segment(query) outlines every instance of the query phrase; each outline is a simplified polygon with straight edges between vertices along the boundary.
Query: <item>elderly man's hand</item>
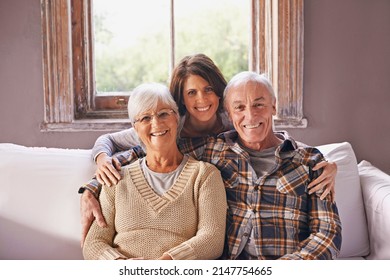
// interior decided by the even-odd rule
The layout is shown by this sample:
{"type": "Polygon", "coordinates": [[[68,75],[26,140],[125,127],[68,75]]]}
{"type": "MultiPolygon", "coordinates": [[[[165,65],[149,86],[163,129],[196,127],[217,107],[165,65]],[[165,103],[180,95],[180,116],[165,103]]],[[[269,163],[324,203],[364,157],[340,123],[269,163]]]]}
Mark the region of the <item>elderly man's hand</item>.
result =
{"type": "Polygon", "coordinates": [[[103,153],[102,153],[97,156],[96,160],[97,166],[96,177],[100,184],[110,186],[117,184],[118,182],[121,178],[119,172],[121,168],[121,165],[117,158],[108,156],[107,154],[103,153]]]}
{"type": "Polygon", "coordinates": [[[81,220],[82,230],[81,243],[81,247],[83,247],[84,242],[89,229],[94,219],[96,219],[97,223],[100,227],[105,227],[107,225],[103,216],[99,202],[95,197],[89,190],[85,190],[81,197],[80,206],[81,220]]]}
{"type": "Polygon", "coordinates": [[[333,162],[329,162],[323,161],[316,164],[316,165],[313,169],[314,171],[319,169],[324,168],[323,171],[320,176],[311,182],[308,186],[309,190],[309,194],[313,193],[320,190],[324,190],[320,198],[320,199],[324,199],[329,193],[332,203],[333,202],[335,201],[335,180],[337,172],[337,164],[333,162]]]}

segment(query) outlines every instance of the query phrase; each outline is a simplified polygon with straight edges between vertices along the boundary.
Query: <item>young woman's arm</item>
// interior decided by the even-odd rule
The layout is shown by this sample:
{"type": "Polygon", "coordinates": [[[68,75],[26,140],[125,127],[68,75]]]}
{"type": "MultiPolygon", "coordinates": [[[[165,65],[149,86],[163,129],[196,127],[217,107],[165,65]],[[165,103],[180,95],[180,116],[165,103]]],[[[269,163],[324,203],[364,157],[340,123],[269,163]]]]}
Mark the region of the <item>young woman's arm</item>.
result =
{"type": "Polygon", "coordinates": [[[92,155],[95,161],[97,156],[101,153],[105,153],[109,156],[111,156],[118,152],[124,151],[129,149],[140,144],[139,140],[135,131],[133,127],[128,129],[113,133],[101,135],[102,136],[98,137],[92,149],[92,155]]]}
{"type": "MultiPolygon", "coordinates": [[[[313,169],[315,171],[319,170],[323,167],[323,172],[314,180],[308,185],[309,190],[309,194],[319,191],[323,189],[323,192],[320,198],[323,201],[329,193],[331,202],[335,202],[335,180],[337,173],[337,164],[335,163],[324,160],[317,163],[313,169]]],[[[296,141],[299,147],[306,147],[307,145],[301,142],[296,141]]]]}

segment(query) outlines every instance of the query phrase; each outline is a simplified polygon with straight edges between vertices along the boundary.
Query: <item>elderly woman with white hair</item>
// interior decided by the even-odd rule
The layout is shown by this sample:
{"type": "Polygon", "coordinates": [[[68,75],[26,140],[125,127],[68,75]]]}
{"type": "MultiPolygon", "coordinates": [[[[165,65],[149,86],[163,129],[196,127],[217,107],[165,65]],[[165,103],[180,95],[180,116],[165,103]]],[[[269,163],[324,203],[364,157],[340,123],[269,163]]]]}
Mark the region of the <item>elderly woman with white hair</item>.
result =
{"type": "Polygon", "coordinates": [[[153,83],[139,85],[131,94],[128,104],[129,117],[138,136],[147,152],[147,156],[121,169],[123,179],[114,187],[103,186],[99,199],[108,226],[102,228],[94,221],[88,233],[83,248],[84,259],[216,259],[222,254],[224,243],[226,212],[227,206],[224,186],[219,170],[214,166],[182,154],[177,147],[179,116],[177,106],[166,86],[160,84],[153,83]]]}

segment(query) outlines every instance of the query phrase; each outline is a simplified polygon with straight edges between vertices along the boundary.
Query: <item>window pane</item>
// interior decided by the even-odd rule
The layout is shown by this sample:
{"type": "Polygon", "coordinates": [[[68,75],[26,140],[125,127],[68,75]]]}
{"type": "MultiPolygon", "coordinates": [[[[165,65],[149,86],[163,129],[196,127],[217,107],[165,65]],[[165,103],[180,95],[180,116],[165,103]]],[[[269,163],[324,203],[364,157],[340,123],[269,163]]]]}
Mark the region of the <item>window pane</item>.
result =
{"type": "Polygon", "coordinates": [[[169,75],[169,44],[170,40],[169,29],[169,1],[153,0],[132,1],[126,0],[94,0],[93,3],[95,74],[96,88],[98,93],[120,92],[130,91],[136,86],[144,82],[159,82],[166,83],[169,75]]]}
{"type": "Polygon", "coordinates": [[[226,79],[228,80],[239,71],[248,70],[248,55],[250,35],[250,0],[177,0],[175,3],[175,28],[176,54],[175,56],[176,62],[186,55],[196,53],[203,53],[209,56],[220,68],[226,79]]]}

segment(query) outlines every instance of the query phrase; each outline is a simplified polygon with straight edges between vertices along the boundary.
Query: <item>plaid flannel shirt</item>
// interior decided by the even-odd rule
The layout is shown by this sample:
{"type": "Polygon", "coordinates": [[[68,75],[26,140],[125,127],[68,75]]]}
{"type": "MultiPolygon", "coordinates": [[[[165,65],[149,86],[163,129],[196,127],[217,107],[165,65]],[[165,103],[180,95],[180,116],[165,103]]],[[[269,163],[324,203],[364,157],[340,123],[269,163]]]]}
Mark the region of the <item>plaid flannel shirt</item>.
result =
{"type": "MultiPolygon", "coordinates": [[[[283,143],[275,150],[276,164],[271,171],[258,179],[250,163],[250,158],[246,151],[236,142],[238,135],[236,131],[228,131],[216,137],[188,139],[181,139],[179,144],[180,150],[184,153],[188,153],[199,160],[207,161],[217,166],[220,171],[225,184],[228,204],[225,250],[223,258],[230,259],[243,259],[248,258],[241,250],[240,242],[246,242],[249,233],[245,230],[248,222],[251,217],[255,240],[256,259],[335,259],[339,253],[341,245],[341,223],[336,205],[327,198],[321,201],[319,193],[309,195],[307,186],[311,181],[319,176],[319,171],[313,171],[312,167],[325,158],[317,149],[310,147],[298,147],[295,141],[288,136],[286,132],[276,134],[283,139],[283,143]]],[[[120,161],[124,164],[146,154],[139,147],[121,154],[120,161]]]]}

